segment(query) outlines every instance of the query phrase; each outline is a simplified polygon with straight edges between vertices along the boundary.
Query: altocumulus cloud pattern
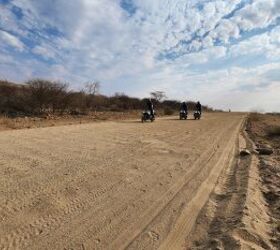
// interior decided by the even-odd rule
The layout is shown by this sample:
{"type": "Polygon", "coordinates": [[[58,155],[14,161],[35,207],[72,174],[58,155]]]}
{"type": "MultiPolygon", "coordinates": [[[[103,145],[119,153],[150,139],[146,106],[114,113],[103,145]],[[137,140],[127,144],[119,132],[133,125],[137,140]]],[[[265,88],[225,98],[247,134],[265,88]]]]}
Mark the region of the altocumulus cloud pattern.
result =
{"type": "Polygon", "coordinates": [[[21,82],[33,77],[41,77],[68,81],[73,88],[79,88],[80,84],[97,78],[102,84],[102,91],[108,95],[118,91],[141,97],[153,90],[165,90],[171,98],[183,99],[187,98],[198,99],[215,107],[248,110],[263,108],[268,111],[278,110],[280,103],[280,0],[121,0],[43,0],[39,1],[23,0],[0,0],[0,78],[21,82]]]}

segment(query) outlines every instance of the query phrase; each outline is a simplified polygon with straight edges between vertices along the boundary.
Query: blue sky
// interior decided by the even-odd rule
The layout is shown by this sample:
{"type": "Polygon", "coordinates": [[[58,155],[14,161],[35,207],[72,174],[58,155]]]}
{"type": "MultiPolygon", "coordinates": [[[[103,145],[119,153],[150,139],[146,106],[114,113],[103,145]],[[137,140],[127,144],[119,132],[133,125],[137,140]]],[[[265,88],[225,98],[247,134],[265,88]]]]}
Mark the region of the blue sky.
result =
{"type": "Polygon", "coordinates": [[[168,97],[183,100],[197,100],[218,108],[240,110],[280,111],[280,0],[274,0],[71,0],[0,0],[0,78],[18,82],[22,82],[35,77],[65,81],[74,89],[81,89],[86,82],[98,80],[101,84],[101,93],[112,95],[117,91],[140,97],[148,96],[151,91],[158,90],[166,91],[168,97]]]}

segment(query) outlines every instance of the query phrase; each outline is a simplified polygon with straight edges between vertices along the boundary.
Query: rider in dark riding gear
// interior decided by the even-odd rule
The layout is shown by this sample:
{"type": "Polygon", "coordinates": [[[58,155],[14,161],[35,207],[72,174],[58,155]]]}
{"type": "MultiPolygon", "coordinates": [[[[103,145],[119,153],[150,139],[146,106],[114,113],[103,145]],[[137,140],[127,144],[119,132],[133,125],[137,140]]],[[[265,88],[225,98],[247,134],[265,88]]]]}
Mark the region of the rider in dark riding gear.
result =
{"type": "Polygon", "coordinates": [[[196,105],[196,109],[199,113],[201,116],[202,111],[202,107],[199,101],[198,101],[196,105]]]}
{"type": "Polygon", "coordinates": [[[154,116],[154,107],[151,99],[148,99],[147,104],[147,108],[150,112],[151,115],[154,116]]]}
{"type": "Polygon", "coordinates": [[[187,114],[187,106],[186,102],[183,102],[181,105],[181,110],[186,112],[187,114]]]}

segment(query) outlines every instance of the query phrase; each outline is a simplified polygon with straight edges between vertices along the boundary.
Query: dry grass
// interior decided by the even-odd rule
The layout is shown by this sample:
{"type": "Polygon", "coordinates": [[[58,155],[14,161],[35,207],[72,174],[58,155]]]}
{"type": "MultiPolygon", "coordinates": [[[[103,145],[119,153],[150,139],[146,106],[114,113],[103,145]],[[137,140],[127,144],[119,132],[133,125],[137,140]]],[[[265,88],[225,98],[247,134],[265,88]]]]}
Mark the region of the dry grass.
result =
{"type": "Polygon", "coordinates": [[[17,125],[15,121],[12,119],[5,117],[1,117],[0,120],[0,126],[3,130],[4,128],[11,129],[17,129],[17,125]]]}
{"type": "Polygon", "coordinates": [[[272,126],[274,127],[269,127],[271,128],[267,129],[267,135],[270,137],[276,137],[280,136],[280,126],[272,126]]]}
{"type": "Polygon", "coordinates": [[[23,129],[35,128],[44,127],[49,127],[74,124],[88,123],[100,121],[111,120],[120,120],[136,118],[140,117],[140,111],[132,111],[130,112],[99,112],[88,115],[82,116],[75,116],[67,115],[61,116],[39,117],[26,117],[10,118],[6,116],[0,116],[0,130],[23,129]]]}
{"type": "Polygon", "coordinates": [[[0,130],[11,129],[16,129],[31,128],[35,126],[35,121],[28,118],[16,118],[12,119],[4,116],[5,117],[0,117],[0,130]]]}
{"type": "Polygon", "coordinates": [[[163,111],[164,115],[173,115],[175,113],[173,109],[166,107],[166,109],[165,107],[163,111]]]}
{"type": "Polygon", "coordinates": [[[251,121],[259,121],[261,116],[262,115],[256,112],[252,112],[254,113],[250,113],[249,117],[251,121]]]}

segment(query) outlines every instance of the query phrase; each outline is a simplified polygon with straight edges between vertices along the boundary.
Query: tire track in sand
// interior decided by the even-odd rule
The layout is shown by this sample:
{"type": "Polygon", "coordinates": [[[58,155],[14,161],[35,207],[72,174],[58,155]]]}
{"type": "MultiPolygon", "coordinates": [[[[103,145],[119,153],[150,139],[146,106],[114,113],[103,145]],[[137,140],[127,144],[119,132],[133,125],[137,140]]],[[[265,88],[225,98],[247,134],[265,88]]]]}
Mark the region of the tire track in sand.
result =
{"type": "MultiPolygon", "coordinates": [[[[112,201],[105,201],[104,200],[103,206],[97,210],[90,208],[84,211],[84,215],[77,217],[71,218],[71,223],[74,223],[77,227],[81,226],[88,229],[86,229],[87,232],[92,225],[87,218],[91,217],[93,213],[97,213],[101,210],[106,216],[99,217],[97,221],[93,224],[96,224],[95,230],[91,231],[92,235],[103,233],[108,233],[111,229],[113,224],[117,223],[117,221],[121,219],[121,213],[124,213],[135,199],[135,194],[131,193],[131,199],[120,207],[117,211],[113,211],[110,216],[111,207],[108,203],[112,201]],[[111,223],[105,223],[109,221],[111,223]],[[102,228],[101,225],[105,225],[102,228]],[[81,223],[81,225],[77,224],[81,223]]],[[[58,232],[52,235],[55,237],[50,237],[49,242],[57,242],[57,246],[61,244],[60,240],[63,234],[66,234],[66,232],[63,228],[59,228],[63,225],[61,223],[58,227],[58,232]]],[[[166,173],[161,173],[163,170],[157,167],[153,174],[148,177],[152,181],[154,178],[154,176],[158,176],[160,180],[162,175],[166,173]]],[[[32,245],[36,244],[36,248],[41,248],[39,240],[38,245],[33,241],[32,245]]],[[[149,149],[149,145],[145,145],[141,150],[149,149]]],[[[194,138],[193,143],[199,142],[199,138],[194,138]]],[[[173,136],[176,138],[180,138],[180,135],[176,134],[173,136]]],[[[200,135],[207,134],[207,131],[205,131],[200,135]]],[[[118,193],[114,196],[119,199],[118,193]]],[[[134,152],[131,152],[131,156],[133,156],[134,152]]],[[[68,226],[63,226],[67,230],[68,226]]],[[[140,200],[141,193],[138,195],[140,200]]],[[[118,188],[118,191],[121,192],[120,188],[118,188]]],[[[218,131],[214,130],[217,134],[218,134],[218,131]]],[[[110,198],[112,200],[113,198],[111,195],[110,198]]],[[[115,204],[116,208],[117,206],[116,202],[115,204]]],[[[172,139],[172,137],[168,139],[172,139]]],[[[75,235],[78,236],[80,235],[75,235]]]]}
{"type": "MultiPolygon", "coordinates": [[[[210,149],[206,150],[200,157],[193,165],[189,173],[188,173],[175,183],[166,193],[159,197],[157,201],[146,211],[145,211],[144,215],[135,222],[124,232],[110,245],[108,249],[124,249],[128,247],[135,238],[145,230],[155,217],[159,215],[162,211],[182,189],[186,183],[192,179],[205,167],[203,163],[208,163],[214,155],[217,150],[210,147],[210,149]],[[131,240],[127,241],[128,237],[131,240]]],[[[220,134],[212,144],[212,145],[216,145],[223,137],[225,133],[220,133],[220,134]]],[[[232,128],[236,128],[235,124],[232,128]]]]}
{"type": "MultiPolygon", "coordinates": [[[[94,190],[98,195],[97,199],[92,199],[93,193],[87,193],[86,185],[90,184],[90,178],[93,174],[88,165],[78,173],[79,177],[72,185],[77,185],[84,191],[79,193],[69,206],[72,207],[67,214],[67,207],[49,216],[43,213],[38,217],[24,219],[25,225],[20,226],[16,229],[23,228],[19,231],[14,229],[13,239],[18,238],[17,243],[10,244],[10,249],[51,249],[59,249],[70,246],[75,246],[74,249],[81,247],[81,243],[85,243],[83,247],[94,249],[102,248],[106,242],[95,242],[95,236],[107,239],[106,245],[125,229],[132,221],[137,223],[137,218],[142,218],[149,207],[154,198],[166,193],[167,189],[172,188],[173,184],[179,181],[180,176],[193,172],[188,168],[193,164],[195,157],[201,153],[201,158],[204,152],[208,151],[202,160],[211,160],[211,149],[203,144],[208,143],[213,146],[216,142],[212,139],[220,133],[230,128],[230,118],[226,118],[225,127],[212,118],[207,121],[202,120],[198,123],[189,122],[183,123],[164,121],[153,124],[139,125],[140,130],[134,133],[135,128],[134,124],[111,124],[105,126],[118,126],[106,138],[102,145],[106,147],[111,139],[116,146],[113,152],[107,152],[111,157],[106,164],[102,164],[104,177],[104,184],[102,188],[101,181],[94,190]],[[186,152],[193,152],[188,159],[189,164],[185,164],[184,150],[182,150],[184,138],[177,130],[187,131],[186,129],[193,132],[189,138],[191,142],[186,152]],[[140,159],[146,155],[151,158],[157,163],[150,166],[148,160],[140,159]],[[155,142],[150,143],[144,138],[152,138],[153,134],[157,134],[155,142]],[[164,133],[155,133],[159,130],[164,132],[165,128],[168,132],[168,138],[164,138],[164,133]],[[175,166],[177,162],[182,164],[178,173],[175,166]],[[34,232],[34,228],[39,229],[44,226],[43,234],[39,231],[34,232]],[[141,138],[149,143],[144,144],[136,138],[141,138]],[[117,176],[110,180],[112,171],[117,176]],[[204,125],[208,123],[209,129],[205,129],[204,125]],[[119,137],[122,137],[121,144],[118,144],[119,137]],[[135,165],[138,169],[133,169],[131,165],[135,165]],[[107,171],[111,171],[109,175],[105,176],[107,171]],[[161,181],[165,186],[158,185],[161,181]],[[162,148],[167,147],[166,153],[162,148]],[[30,229],[29,223],[34,226],[30,229]],[[123,155],[122,150],[127,150],[123,155]],[[161,141],[165,143],[160,146],[161,141]]],[[[93,128],[87,125],[85,130],[72,127],[69,131],[67,127],[63,128],[65,136],[71,130],[79,137],[72,146],[73,151],[76,155],[83,150],[87,150],[87,146],[82,147],[79,145],[87,145],[93,137],[81,139],[80,133],[86,133],[93,128]]],[[[57,181],[57,176],[51,177],[51,182],[42,184],[45,188],[38,190],[38,194],[47,193],[46,198],[56,198],[56,192],[60,193],[66,183],[57,181]]],[[[101,164],[106,159],[106,151],[99,151],[98,160],[101,164]]],[[[20,203],[28,203],[29,196],[23,198],[17,193],[20,203]]],[[[58,170],[54,170],[54,174],[67,168],[67,164],[62,166],[57,165],[58,170]]],[[[26,209],[13,213],[18,216],[25,216],[26,209]]],[[[60,152],[63,148],[63,137],[57,147],[60,152]]],[[[70,175],[75,175],[75,163],[71,167],[70,175]]],[[[30,197],[33,197],[32,189],[37,186],[30,183],[34,187],[23,192],[30,192],[30,197]]],[[[128,233],[125,238],[126,243],[132,240],[128,233]]],[[[30,144],[30,157],[32,157],[32,146],[36,141],[30,144]]],[[[102,138],[101,134],[94,142],[98,143],[102,138]]],[[[100,166],[91,166],[95,169],[101,170],[100,166]]],[[[171,196],[176,193],[175,188],[169,195],[171,196]]],[[[153,218],[152,214],[148,214],[149,220],[153,218]]],[[[51,134],[56,135],[56,127],[51,134]]],[[[12,206],[16,207],[19,203],[15,202],[12,206]]],[[[97,130],[101,133],[105,134],[102,130],[97,130]]],[[[4,234],[0,238],[3,241],[4,234]]],[[[63,153],[61,157],[67,156],[63,153]]],[[[9,247],[6,241],[5,246],[9,247]]],[[[59,158],[53,160],[57,162],[59,158]]],[[[137,230],[140,228],[138,223],[137,230]]],[[[12,242],[11,237],[8,241],[12,242]]],[[[95,186],[89,185],[89,188],[95,186]]],[[[0,195],[1,199],[5,197],[0,195]]]]}
{"type": "Polygon", "coordinates": [[[174,228],[171,231],[167,238],[160,247],[160,250],[179,249],[183,249],[184,247],[185,239],[191,231],[192,228],[200,211],[206,203],[210,195],[221,172],[225,166],[231,165],[234,159],[236,150],[236,143],[242,123],[241,123],[234,132],[216,165],[212,169],[208,177],[202,184],[197,193],[193,199],[183,211],[177,221],[174,228]]]}

